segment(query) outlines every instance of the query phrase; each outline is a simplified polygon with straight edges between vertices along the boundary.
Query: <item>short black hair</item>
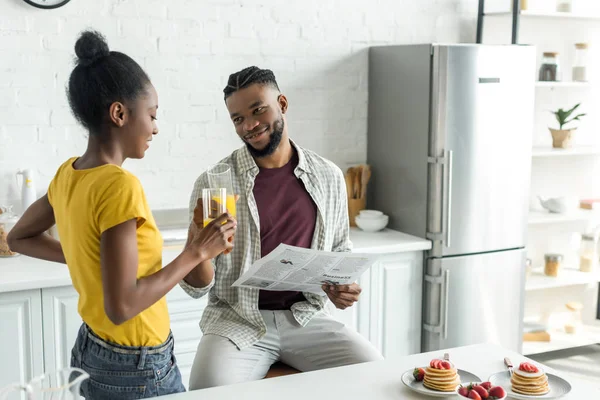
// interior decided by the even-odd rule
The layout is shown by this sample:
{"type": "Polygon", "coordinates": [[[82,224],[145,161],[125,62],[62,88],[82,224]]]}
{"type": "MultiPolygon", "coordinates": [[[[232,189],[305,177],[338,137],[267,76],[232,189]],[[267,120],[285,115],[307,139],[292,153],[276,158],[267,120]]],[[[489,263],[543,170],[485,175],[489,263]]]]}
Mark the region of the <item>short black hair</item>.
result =
{"type": "Polygon", "coordinates": [[[68,82],[67,95],[70,107],[76,119],[92,134],[99,134],[111,104],[118,101],[124,103],[136,100],[146,89],[146,85],[150,83],[150,79],[140,65],[127,55],[114,51],[110,51],[105,38],[101,33],[91,30],[87,30],[81,33],[75,44],[76,65],[71,74],[68,82]]]}
{"type": "Polygon", "coordinates": [[[235,92],[254,84],[260,84],[272,86],[274,88],[279,91],[279,87],[274,74],[270,69],[262,69],[256,66],[251,66],[243,69],[230,75],[228,81],[227,85],[223,90],[225,100],[235,92]]]}

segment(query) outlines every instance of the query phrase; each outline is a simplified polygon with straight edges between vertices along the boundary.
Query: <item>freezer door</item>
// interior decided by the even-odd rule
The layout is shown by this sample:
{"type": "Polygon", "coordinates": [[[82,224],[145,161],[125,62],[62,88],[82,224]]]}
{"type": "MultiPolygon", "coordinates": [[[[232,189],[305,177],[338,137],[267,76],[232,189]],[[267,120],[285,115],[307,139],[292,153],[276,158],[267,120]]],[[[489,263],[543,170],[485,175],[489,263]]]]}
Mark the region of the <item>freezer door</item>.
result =
{"type": "Polygon", "coordinates": [[[525,275],[525,249],[439,259],[431,259],[427,261],[424,289],[424,306],[423,351],[428,351],[480,343],[495,343],[514,351],[520,351],[521,345],[525,275]]]}
{"type": "Polygon", "coordinates": [[[460,255],[523,247],[525,246],[531,159],[531,141],[533,125],[535,52],[532,46],[459,46],[434,47],[434,66],[432,84],[432,115],[429,154],[430,176],[433,181],[430,187],[428,232],[437,238],[441,249],[434,256],[460,255]]]}

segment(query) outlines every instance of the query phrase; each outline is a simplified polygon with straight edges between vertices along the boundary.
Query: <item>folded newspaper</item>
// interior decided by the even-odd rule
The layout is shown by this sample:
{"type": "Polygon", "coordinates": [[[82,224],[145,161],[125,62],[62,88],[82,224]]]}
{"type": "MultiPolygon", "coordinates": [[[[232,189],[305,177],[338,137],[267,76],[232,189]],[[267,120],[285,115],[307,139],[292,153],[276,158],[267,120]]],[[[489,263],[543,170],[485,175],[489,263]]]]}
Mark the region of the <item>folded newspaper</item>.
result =
{"type": "Polygon", "coordinates": [[[322,285],[327,284],[343,285],[355,282],[360,276],[364,272],[377,261],[378,256],[373,254],[363,254],[320,251],[281,244],[266,256],[256,261],[247,272],[234,282],[232,286],[257,288],[274,291],[299,291],[323,294],[322,285]]]}

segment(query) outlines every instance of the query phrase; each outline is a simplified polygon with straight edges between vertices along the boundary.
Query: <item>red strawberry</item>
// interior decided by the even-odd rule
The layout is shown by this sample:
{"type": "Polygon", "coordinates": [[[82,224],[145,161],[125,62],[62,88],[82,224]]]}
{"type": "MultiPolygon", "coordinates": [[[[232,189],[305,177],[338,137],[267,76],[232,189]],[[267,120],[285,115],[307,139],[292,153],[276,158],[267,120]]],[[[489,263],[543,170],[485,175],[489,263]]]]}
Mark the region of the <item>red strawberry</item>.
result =
{"type": "Polygon", "coordinates": [[[525,372],[534,373],[538,372],[539,371],[537,367],[533,364],[528,362],[524,362],[520,364],[519,369],[520,370],[525,372]]]}
{"type": "Polygon", "coordinates": [[[436,368],[436,361],[438,360],[434,359],[430,361],[430,367],[432,368],[436,368]]]}
{"type": "Polygon", "coordinates": [[[492,386],[491,382],[484,382],[479,385],[485,388],[485,389],[489,391],[492,386]]]}
{"type": "Polygon", "coordinates": [[[480,395],[481,399],[487,399],[489,396],[488,391],[482,386],[476,385],[473,387],[473,391],[475,391],[480,395]]]}
{"type": "Polygon", "coordinates": [[[480,395],[479,395],[477,391],[473,390],[471,390],[468,395],[468,397],[469,399],[482,400],[480,395]]]}
{"type": "Polygon", "coordinates": [[[450,362],[446,361],[445,361],[441,361],[441,365],[442,369],[449,370],[453,367],[451,365],[450,362]]]}
{"type": "Polygon", "coordinates": [[[468,388],[461,385],[461,386],[458,391],[458,394],[463,396],[468,398],[469,390],[468,388]]]}
{"type": "Polygon", "coordinates": [[[490,398],[496,399],[500,399],[506,396],[506,392],[505,391],[502,387],[498,386],[494,386],[496,387],[492,387],[489,391],[489,394],[490,398]]]}
{"type": "Polygon", "coordinates": [[[425,372],[423,368],[415,368],[413,372],[413,377],[414,377],[416,381],[423,381],[425,374],[425,372]]]}
{"type": "Polygon", "coordinates": [[[441,369],[441,368],[440,364],[442,360],[437,359],[433,359],[430,363],[430,367],[433,368],[437,369],[441,369]]]}

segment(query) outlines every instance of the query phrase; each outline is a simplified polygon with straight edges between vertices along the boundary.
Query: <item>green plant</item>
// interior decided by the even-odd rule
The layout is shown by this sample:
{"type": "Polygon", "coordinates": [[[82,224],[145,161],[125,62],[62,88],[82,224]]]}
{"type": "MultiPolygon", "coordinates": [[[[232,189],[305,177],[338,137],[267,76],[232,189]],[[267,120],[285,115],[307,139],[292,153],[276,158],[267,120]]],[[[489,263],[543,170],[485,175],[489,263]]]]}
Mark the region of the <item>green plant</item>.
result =
{"type": "Polygon", "coordinates": [[[562,130],[564,125],[574,121],[579,121],[579,118],[584,116],[587,114],[579,114],[569,119],[572,113],[579,107],[581,103],[579,103],[569,110],[564,111],[561,107],[556,111],[552,111],[556,118],[558,122],[560,127],[559,129],[562,130]]]}

